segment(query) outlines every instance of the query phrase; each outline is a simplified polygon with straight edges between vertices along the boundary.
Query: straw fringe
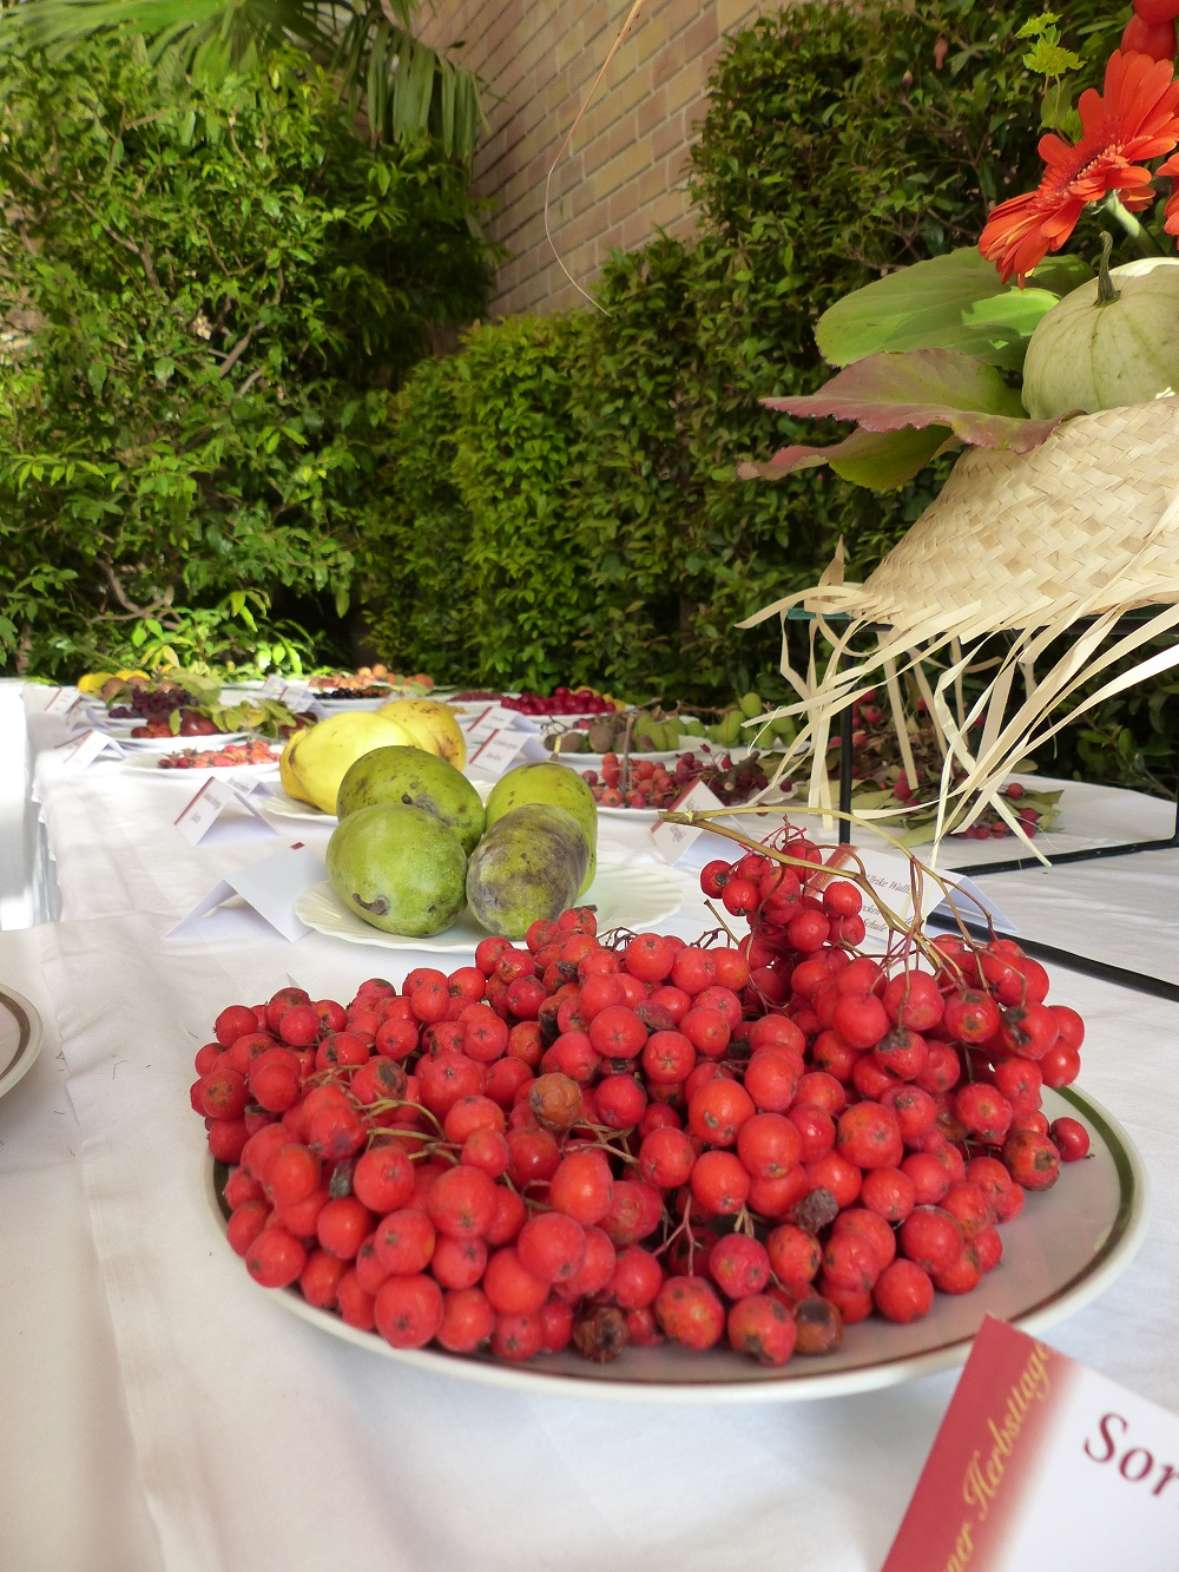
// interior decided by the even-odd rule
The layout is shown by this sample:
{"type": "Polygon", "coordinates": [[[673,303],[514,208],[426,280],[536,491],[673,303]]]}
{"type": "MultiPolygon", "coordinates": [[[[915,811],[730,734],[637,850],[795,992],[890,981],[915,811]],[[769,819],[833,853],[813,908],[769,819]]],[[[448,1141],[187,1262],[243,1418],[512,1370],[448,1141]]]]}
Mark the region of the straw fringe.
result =
{"type": "Polygon", "coordinates": [[[778,600],[741,625],[750,627],[776,615],[782,619],[782,671],[798,698],[772,714],[801,716],[804,721],[778,775],[811,751],[810,802],[830,810],[827,749],[833,717],[884,677],[895,713],[900,676],[913,670],[945,749],[933,855],[945,834],[967,828],[989,805],[1030,845],[998,790],[1012,766],[1100,701],[1179,663],[1179,645],[1142,660],[1079,702],[1062,720],[1049,718],[1087,682],[1155,636],[1179,625],[1179,396],[1073,418],[1030,454],[975,448],[960,458],[938,498],[863,584],[844,583],[842,546],[816,587],[778,600]],[[1010,646],[973,706],[966,710],[961,679],[988,636],[1011,634],[1010,646]],[[793,670],[786,642],[785,613],[798,604],[815,614],[806,673],[793,670]],[[1037,672],[1048,646],[1086,619],[1094,619],[1051,669],[1037,672]],[[1125,612],[1149,606],[1165,608],[1137,629],[1114,639],[1115,624],[1125,612]],[[949,659],[931,694],[921,663],[935,656],[949,659]],[[821,679],[817,676],[815,632],[823,633],[833,651],[821,679]],[[856,653],[853,645],[871,627],[877,636],[875,649],[856,653]],[[1023,698],[1004,718],[1017,679],[1023,698]],[[954,761],[966,772],[962,780],[950,782],[954,761]]]}

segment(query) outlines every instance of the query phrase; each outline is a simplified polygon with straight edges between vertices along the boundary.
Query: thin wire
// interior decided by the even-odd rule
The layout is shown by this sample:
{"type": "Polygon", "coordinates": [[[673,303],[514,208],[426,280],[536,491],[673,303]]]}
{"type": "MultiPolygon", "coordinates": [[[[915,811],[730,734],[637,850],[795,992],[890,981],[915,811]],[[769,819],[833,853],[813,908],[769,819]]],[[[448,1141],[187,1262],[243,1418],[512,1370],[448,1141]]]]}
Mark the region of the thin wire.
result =
{"type": "Polygon", "coordinates": [[[610,314],[583,286],[573,275],[565,263],[554,241],[549,221],[551,185],[556,168],[569,149],[574,133],[589,108],[614,57],[625,40],[645,0],[633,0],[631,7],[559,148],[547,173],[544,190],[544,208],[543,212],[545,235],[557,263],[568,280],[588,302],[603,314],[610,314]]]}

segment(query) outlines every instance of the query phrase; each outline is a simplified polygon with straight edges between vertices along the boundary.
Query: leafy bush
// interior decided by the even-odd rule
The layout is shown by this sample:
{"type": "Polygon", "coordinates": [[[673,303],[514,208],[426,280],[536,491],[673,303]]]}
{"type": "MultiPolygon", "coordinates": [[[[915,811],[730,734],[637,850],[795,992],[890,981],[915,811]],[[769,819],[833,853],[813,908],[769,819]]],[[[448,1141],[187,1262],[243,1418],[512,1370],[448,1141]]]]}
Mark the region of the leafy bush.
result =
{"type": "Polygon", "coordinates": [[[460,359],[424,359],[411,372],[392,402],[392,429],[384,451],[385,466],[377,481],[381,500],[360,542],[362,566],[358,592],[367,610],[365,647],[395,670],[438,672],[459,678],[473,674],[477,666],[474,624],[469,612],[475,597],[475,578],[470,560],[471,522],[453,476],[458,420],[456,385],[460,359]]]}
{"type": "Polygon", "coordinates": [[[571,407],[571,372],[587,322],[581,314],[562,317],[521,317],[471,331],[456,364],[457,450],[453,472],[463,503],[471,517],[469,568],[473,593],[468,606],[438,607],[439,613],[470,617],[479,677],[551,685],[569,675],[572,646],[589,624],[595,607],[586,558],[579,546],[569,473],[580,441],[571,407]]]}
{"type": "MultiPolygon", "coordinates": [[[[798,427],[759,406],[760,396],[814,388],[825,377],[813,339],[814,320],[830,302],[891,266],[973,240],[994,197],[1033,177],[1040,88],[1022,65],[1014,35],[1022,18],[975,0],[893,0],[885,6],[817,3],[791,7],[731,38],[714,71],[707,114],[694,152],[693,194],[701,209],[701,238],[689,246],[667,238],[609,265],[598,291],[605,313],[577,313],[562,324],[512,323],[481,328],[458,357],[459,414],[457,479],[462,505],[449,515],[454,538],[470,536],[476,569],[470,609],[479,627],[473,676],[587,678],[632,691],[662,690],[696,697],[773,684],[779,651],[765,628],[742,634],[732,624],[781,593],[812,581],[845,535],[853,572],[877,560],[932,497],[946,468],[883,500],[816,472],[776,487],[735,477],[740,458],[769,452],[798,427]]],[[[421,461],[405,470],[406,492],[425,516],[435,517],[437,439],[426,426],[421,461]]],[[[1080,0],[1068,20],[1095,56],[1110,39],[1106,0],[1080,0]]]]}
{"type": "Polygon", "coordinates": [[[464,170],[426,140],[368,147],[354,135],[335,83],[301,58],[272,58],[266,70],[174,98],[145,57],[114,42],[98,42],[52,66],[35,54],[0,60],[0,194],[10,222],[0,234],[0,313],[31,313],[31,343],[0,366],[0,642],[19,667],[68,674],[93,647],[126,655],[129,629],[151,618],[170,634],[235,591],[255,588],[273,598],[276,615],[337,628],[349,608],[358,539],[381,512],[376,480],[387,434],[389,391],[426,346],[431,325],[466,319],[480,307],[487,279],[487,251],[471,225],[464,170]]]}
{"type": "Polygon", "coordinates": [[[683,418],[699,374],[693,252],[663,237],[640,252],[614,256],[597,291],[607,314],[586,321],[571,368],[571,408],[580,439],[567,503],[575,520],[577,558],[593,591],[592,612],[573,648],[573,669],[578,680],[602,681],[632,694],[678,696],[697,683],[689,648],[693,625],[692,590],[709,578],[708,554],[693,556],[684,546],[700,496],[690,430],[683,418]]]}

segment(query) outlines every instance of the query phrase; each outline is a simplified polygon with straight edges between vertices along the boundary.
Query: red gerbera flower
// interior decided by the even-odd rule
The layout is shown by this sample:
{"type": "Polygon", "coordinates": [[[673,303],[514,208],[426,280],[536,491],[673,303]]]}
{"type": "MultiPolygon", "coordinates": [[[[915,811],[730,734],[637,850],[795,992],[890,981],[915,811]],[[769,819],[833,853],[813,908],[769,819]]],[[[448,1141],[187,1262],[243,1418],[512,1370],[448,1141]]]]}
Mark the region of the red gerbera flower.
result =
{"type": "Polygon", "coordinates": [[[1164,227],[1166,232],[1173,235],[1179,235],[1179,154],[1169,159],[1157,169],[1157,175],[1161,177],[1173,177],[1172,193],[1167,202],[1164,210],[1165,218],[1164,227]]]}
{"type": "Polygon", "coordinates": [[[1020,282],[1047,253],[1058,251],[1068,239],[1084,207],[1115,191],[1127,191],[1126,206],[1133,208],[1149,203],[1151,174],[1141,163],[1171,151],[1179,140],[1179,87],[1171,60],[1156,61],[1144,54],[1115,51],[1107,64],[1102,94],[1088,88],[1078,102],[1083,135],[1075,145],[1054,134],[1044,135],[1038,149],[1046,169],[1038,190],[1006,200],[992,210],[978,245],[983,256],[994,262],[1005,282],[1014,274],[1020,282]]]}

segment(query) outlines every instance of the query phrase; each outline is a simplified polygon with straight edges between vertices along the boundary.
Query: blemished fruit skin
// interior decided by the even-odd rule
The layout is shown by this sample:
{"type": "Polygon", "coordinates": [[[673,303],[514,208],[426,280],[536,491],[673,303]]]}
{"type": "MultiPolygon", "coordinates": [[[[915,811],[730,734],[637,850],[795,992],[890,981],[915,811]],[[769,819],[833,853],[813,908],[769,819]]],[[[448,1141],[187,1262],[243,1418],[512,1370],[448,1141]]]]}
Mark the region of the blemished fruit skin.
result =
{"type": "Polygon", "coordinates": [[[460,770],[465,766],[467,754],[465,737],[454,713],[448,705],[437,700],[401,698],[382,706],[378,713],[397,722],[408,734],[412,744],[440,757],[460,770]]]}
{"type": "Polygon", "coordinates": [[[344,776],[355,761],[373,748],[395,745],[412,745],[413,739],[397,721],[379,712],[349,712],[330,717],[292,735],[284,748],[280,761],[280,775],[283,787],[292,797],[311,803],[327,814],[336,814],[338,789],[344,776]]]}
{"type": "Polygon", "coordinates": [[[356,810],[340,821],[328,844],[325,864],[336,896],[358,917],[382,931],[407,936],[428,936],[442,931],[451,925],[465,905],[466,854],[456,832],[422,807],[380,804],[356,810]]]}
{"type": "Polygon", "coordinates": [[[486,805],[486,825],[488,832],[507,814],[526,804],[537,804],[561,808],[572,815],[583,831],[588,855],[583,880],[575,894],[584,894],[592,882],[596,871],[597,807],[590,789],[576,772],[558,764],[534,763],[519,766],[505,774],[492,790],[486,805]]]}
{"type": "Polygon", "coordinates": [[[1098,280],[1090,280],[1069,294],[1042,317],[1031,336],[1023,369],[1023,404],[1033,418],[1051,418],[1081,411],[1089,413],[1152,400],[1179,392],[1179,258],[1141,258],[1110,270],[1110,278],[1120,297],[1103,305],[1098,300],[1098,280]]]}
{"type": "Polygon", "coordinates": [[[420,748],[394,745],[375,749],[359,758],[348,770],[338,789],[337,811],[341,819],[362,808],[385,803],[423,808],[456,832],[468,856],[474,850],[484,830],[485,812],[483,803],[472,783],[452,764],[420,748]]]}
{"type": "Polygon", "coordinates": [[[467,864],[466,898],[478,923],[492,933],[520,939],[536,920],[554,920],[575,901],[589,859],[586,838],[579,821],[563,808],[530,802],[507,813],[488,831],[467,864]]]}

